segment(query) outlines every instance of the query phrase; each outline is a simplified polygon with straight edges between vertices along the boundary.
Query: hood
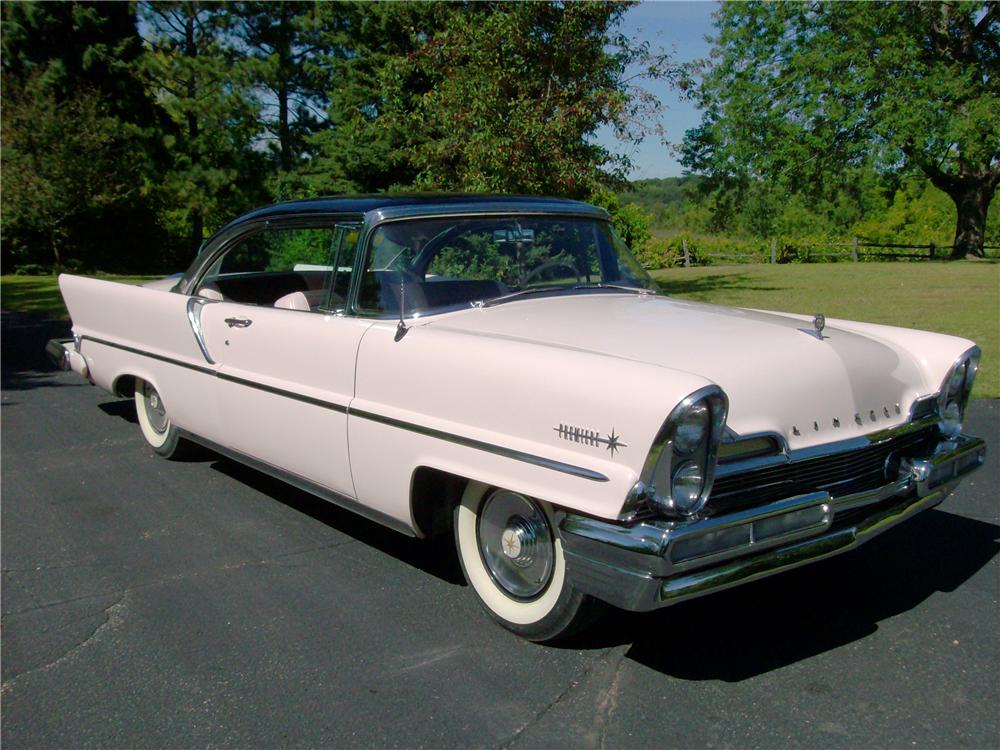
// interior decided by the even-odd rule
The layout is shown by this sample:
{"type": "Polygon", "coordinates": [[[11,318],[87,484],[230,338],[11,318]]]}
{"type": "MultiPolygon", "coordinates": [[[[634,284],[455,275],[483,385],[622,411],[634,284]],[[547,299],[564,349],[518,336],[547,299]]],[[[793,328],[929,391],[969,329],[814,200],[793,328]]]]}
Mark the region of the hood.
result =
{"type": "MultiPolygon", "coordinates": [[[[435,328],[583,350],[696,374],[722,386],[730,401],[728,428],[740,435],[774,431],[784,435],[792,449],[853,437],[905,423],[911,403],[925,391],[921,371],[911,356],[887,343],[828,324],[819,337],[811,323],[777,313],[723,307],[656,296],[597,292],[585,294],[539,297],[453,313],[426,322],[435,328]]],[[[627,390],[628,383],[616,383],[611,390],[627,390]]]]}

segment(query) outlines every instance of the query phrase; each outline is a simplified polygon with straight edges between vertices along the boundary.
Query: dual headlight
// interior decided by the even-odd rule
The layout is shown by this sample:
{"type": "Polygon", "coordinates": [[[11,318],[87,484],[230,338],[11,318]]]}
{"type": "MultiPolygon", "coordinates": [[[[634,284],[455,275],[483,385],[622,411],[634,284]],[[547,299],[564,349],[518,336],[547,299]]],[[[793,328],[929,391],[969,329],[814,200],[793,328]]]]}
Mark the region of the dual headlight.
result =
{"type": "Polygon", "coordinates": [[[696,514],[704,505],[711,489],[719,446],[722,436],[729,402],[722,390],[716,386],[708,386],[688,396],[671,412],[660,431],[644,467],[643,478],[647,498],[662,511],[675,516],[690,516],[696,514]]]}
{"type": "Polygon", "coordinates": [[[961,433],[965,410],[979,365],[980,352],[978,348],[973,348],[961,356],[952,367],[942,386],[938,404],[940,420],[939,425],[942,432],[946,437],[955,438],[961,433]]]}

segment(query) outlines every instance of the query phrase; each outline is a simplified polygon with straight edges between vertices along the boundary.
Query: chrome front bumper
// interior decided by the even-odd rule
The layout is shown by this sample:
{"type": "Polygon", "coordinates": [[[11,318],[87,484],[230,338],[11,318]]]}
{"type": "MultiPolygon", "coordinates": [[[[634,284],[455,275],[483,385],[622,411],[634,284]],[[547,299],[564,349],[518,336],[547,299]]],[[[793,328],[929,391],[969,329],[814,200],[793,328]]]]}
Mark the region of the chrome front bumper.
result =
{"type": "Polygon", "coordinates": [[[936,506],[950,494],[959,480],[982,465],[986,447],[981,439],[963,435],[954,441],[941,443],[932,456],[907,461],[897,481],[867,492],[836,498],[825,492],[802,495],[730,515],[685,522],[649,521],[625,525],[573,514],[560,514],[558,524],[569,577],[578,589],[621,608],[634,611],[647,611],[753,581],[848,551],[923,510],[936,506]]]}

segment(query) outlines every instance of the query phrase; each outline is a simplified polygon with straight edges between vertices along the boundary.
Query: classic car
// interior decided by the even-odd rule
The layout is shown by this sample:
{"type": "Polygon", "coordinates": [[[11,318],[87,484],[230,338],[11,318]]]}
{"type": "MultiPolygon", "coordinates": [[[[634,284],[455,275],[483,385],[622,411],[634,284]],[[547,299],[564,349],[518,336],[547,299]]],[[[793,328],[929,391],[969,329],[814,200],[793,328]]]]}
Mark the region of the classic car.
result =
{"type": "Polygon", "coordinates": [[[54,359],[104,389],[134,401],[141,433],[154,452],[171,458],[195,442],[411,536],[432,537],[451,532],[467,582],[489,615],[513,632],[534,640],[556,639],[589,622],[605,603],[633,611],[651,610],[844,553],[941,500],[984,460],[985,442],[961,432],[980,355],[973,342],[955,337],[873,324],[703,304],[663,296],[620,239],[603,209],[566,199],[466,195],[332,198],[283,203],[246,213],[211,238],[183,276],[137,286],[65,274],[58,280],[73,322],[73,338],[48,344],[54,359]]]}

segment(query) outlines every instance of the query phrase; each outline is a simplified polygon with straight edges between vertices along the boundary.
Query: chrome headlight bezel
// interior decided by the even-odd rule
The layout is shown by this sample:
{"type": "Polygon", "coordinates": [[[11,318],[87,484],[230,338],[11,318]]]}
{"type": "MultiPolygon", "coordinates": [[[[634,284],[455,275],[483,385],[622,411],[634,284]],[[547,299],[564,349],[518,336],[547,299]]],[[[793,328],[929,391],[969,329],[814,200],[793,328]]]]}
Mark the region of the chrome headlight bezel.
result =
{"type": "Polygon", "coordinates": [[[640,479],[632,496],[644,498],[657,510],[671,517],[689,518],[697,515],[704,507],[712,488],[720,445],[728,412],[728,398],[719,386],[711,385],[699,389],[682,400],[671,412],[661,427],[644,464],[640,479]],[[678,429],[691,414],[706,408],[709,412],[708,425],[699,444],[693,447],[682,440],[678,446],[678,429]],[[693,463],[697,465],[703,480],[700,492],[691,500],[674,487],[682,470],[693,463]]]}
{"type": "Polygon", "coordinates": [[[961,432],[964,421],[966,408],[978,370],[981,354],[979,347],[972,347],[957,358],[949,370],[941,385],[938,398],[939,429],[948,438],[957,437],[961,432]]]}

